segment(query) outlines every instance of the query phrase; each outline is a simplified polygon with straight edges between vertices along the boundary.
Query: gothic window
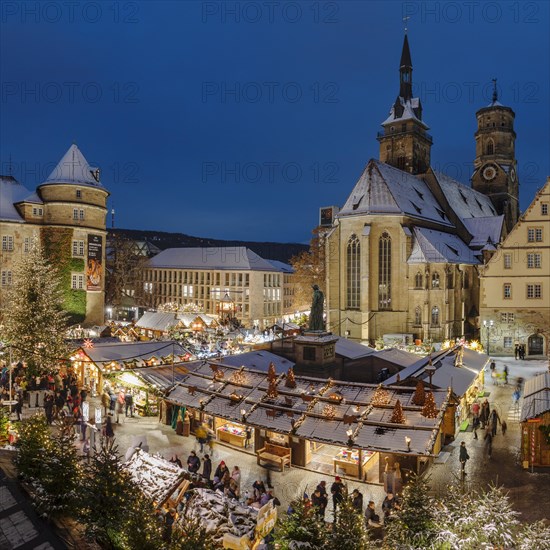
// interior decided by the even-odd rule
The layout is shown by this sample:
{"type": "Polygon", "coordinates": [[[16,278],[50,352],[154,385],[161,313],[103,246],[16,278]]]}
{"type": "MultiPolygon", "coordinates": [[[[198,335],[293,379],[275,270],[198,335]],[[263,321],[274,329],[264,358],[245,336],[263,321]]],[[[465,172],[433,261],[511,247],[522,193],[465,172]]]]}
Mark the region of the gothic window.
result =
{"type": "Polygon", "coordinates": [[[347,263],[346,267],[347,271],[347,308],[356,309],[360,307],[360,241],[354,233],[348,241],[347,250],[347,263]]]}
{"type": "Polygon", "coordinates": [[[391,309],[391,238],[388,233],[384,232],[379,240],[379,288],[378,295],[379,309],[391,309]]]}
{"type": "Polygon", "coordinates": [[[421,326],[422,324],[422,311],[420,306],[417,306],[415,309],[415,323],[414,321],[415,326],[421,326]]]}
{"type": "Polygon", "coordinates": [[[423,276],[421,272],[420,271],[416,273],[415,280],[415,288],[423,288],[423,276]]]}
{"type": "Polygon", "coordinates": [[[491,155],[494,154],[494,144],[492,140],[488,140],[486,149],[486,153],[487,155],[491,155]]]}
{"type": "Polygon", "coordinates": [[[405,168],[405,164],[406,160],[405,156],[399,156],[397,159],[397,167],[402,170],[406,169],[405,168]]]}
{"type": "Polygon", "coordinates": [[[440,277],[438,273],[436,272],[434,272],[432,276],[432,288],[436,289],[440,287],[440,277]]]}
{"type": "Polygon", "coordinates": [[[440,320],[439,313],[440,315],[439,309],[436,305],[432,308],[431,317],[431,325],[435,327],[441,326],[440,325],[440,320]]]}

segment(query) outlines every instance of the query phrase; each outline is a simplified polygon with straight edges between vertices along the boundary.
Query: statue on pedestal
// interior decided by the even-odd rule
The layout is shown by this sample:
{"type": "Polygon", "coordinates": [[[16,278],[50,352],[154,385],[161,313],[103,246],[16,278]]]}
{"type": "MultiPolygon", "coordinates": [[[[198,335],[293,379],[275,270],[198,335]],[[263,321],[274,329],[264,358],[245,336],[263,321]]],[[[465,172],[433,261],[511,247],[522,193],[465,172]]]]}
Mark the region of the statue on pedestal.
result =
{"type": "Polygon", "coordinates": [[[324,331],[324,321],[323,317],[324,303],[324,296],[323,292],[319,288],[319,286],[315,284],[316,285],[312,285],[313,291],[313,296],[311,309],[310,313],[309,324],[309,331],[324,331]]]}

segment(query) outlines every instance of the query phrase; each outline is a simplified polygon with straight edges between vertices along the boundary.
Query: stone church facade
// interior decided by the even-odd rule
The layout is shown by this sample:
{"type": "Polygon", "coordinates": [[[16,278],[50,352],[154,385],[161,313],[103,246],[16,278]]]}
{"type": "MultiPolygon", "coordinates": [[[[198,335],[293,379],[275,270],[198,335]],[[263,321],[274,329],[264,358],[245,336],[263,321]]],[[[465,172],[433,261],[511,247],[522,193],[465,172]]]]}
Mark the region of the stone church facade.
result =
{"type": "Polygon", "coordinates": [[[17,260],[29,251],[33,241],[40,242],[47,256],[58,271],[64,300],[63,306],[72,321],[89,325],[102,324],[104,320],[106,201],[109,193],[100,183],[99,170],[92,168],[76,145],[72,145],[46,180],[32,193],[12,176],[0,176],[0,319],[2,310],[8,307],[7,296],[10,287],[15,281],[17,260]]]}
{"type": "Polygon", "coordinates": [[[465,335],[470,338],[479,337],[479,268],[494,252],[503,235],[513,227],[518,217],[517,177],[514,150],[513,111],[499,103],[495,93],[492,103],[477,113],[476,156],[471,188],[430,168],[431,139],[420,100],[412,95],[412,63],[408,39],[405,35],[400,65],[400,84],[399,93],[377,137],[380,144],[379,160],[370,159],[326,236],[327,258],[327,328],[337,334],[357,340],[372,342],[385,335],[402,335],[402,338],[440,341],[465,335]]]}

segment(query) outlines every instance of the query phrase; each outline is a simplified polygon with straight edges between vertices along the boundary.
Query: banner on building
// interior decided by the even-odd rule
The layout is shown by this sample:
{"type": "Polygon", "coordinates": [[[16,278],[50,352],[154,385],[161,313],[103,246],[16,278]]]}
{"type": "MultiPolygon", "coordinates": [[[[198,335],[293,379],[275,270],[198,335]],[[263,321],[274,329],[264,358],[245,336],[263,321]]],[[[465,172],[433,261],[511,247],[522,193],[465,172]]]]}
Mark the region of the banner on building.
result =
{"type": "Polygon", "coordinates": [[[88,237],[88,249],[86,273],[86,285],[88,291],[102,291],[102,251],[103,245],[102,236],[90,234],[88,237]]]}

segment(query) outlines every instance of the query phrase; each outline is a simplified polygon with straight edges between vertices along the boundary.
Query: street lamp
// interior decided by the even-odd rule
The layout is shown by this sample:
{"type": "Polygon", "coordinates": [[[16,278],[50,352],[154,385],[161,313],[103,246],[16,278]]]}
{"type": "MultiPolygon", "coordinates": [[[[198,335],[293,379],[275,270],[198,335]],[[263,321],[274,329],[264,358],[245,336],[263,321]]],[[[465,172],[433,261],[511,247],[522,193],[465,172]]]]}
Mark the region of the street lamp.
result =
{"type": "Polygon", "coordinates": [[[495,321],[491,320],[488,321],[484,319],[483,324],[487,331],[487,354],[489,357],[490,353],[490,330],[493,326],[495,321]]]}

